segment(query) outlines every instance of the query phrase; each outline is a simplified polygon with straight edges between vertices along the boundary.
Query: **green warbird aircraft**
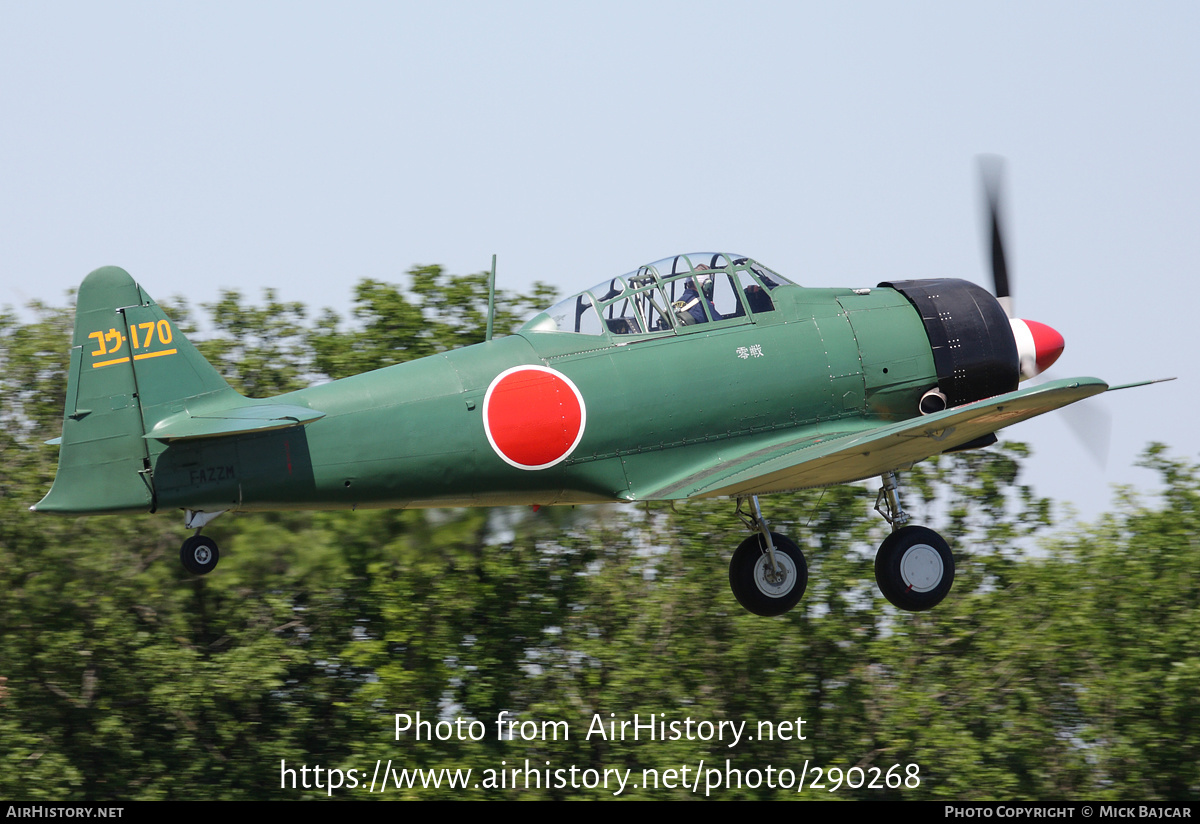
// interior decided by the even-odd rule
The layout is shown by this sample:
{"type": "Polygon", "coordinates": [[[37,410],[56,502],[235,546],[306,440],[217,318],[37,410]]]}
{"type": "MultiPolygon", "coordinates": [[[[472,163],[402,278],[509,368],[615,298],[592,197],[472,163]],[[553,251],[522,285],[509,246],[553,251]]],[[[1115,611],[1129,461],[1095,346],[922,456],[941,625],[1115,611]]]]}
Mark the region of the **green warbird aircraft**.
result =
{"type": "Polygon", "coordinates": [[[1108,390],[1103,380],[1076,377],[1018,390],[1019,381],[1047,368],[1062,352],[1063,338],[1047,326],[1006,316],[1007,278],[997,229],[992,247],[997,298],[970,282],[949,279],[896,281],[859,289],[802,288],[746,256],[717,253],[679,255],[641,267],[556,303],[509,336],[263,400],[246,399],[230,387],[127,272],[112,266],[93,271],[79,288],[57,477],[36,511],[92,514],[184,509],[186,526],[196,530],[180,550],[184,568],[199,576],[215,569],[219,548],[199,530],[222,512],[282,509],[547,505],[731,497],[751,534],[733,553],[729,582],[740,604],[758,615],[779,615],[796,605],[808,583],[806,561],[794,541],[769,529],[757,502],[760,494],[883,478],[876,508],[894,530],[877,551],[876,576],[881,592],[901,610],[927,610],[942,601],[954,580],[954,559],[944,539],[929,529],[910,525],[897,496],[896,473],[938,453],[990,445],[996,430],[1108,390]]]}

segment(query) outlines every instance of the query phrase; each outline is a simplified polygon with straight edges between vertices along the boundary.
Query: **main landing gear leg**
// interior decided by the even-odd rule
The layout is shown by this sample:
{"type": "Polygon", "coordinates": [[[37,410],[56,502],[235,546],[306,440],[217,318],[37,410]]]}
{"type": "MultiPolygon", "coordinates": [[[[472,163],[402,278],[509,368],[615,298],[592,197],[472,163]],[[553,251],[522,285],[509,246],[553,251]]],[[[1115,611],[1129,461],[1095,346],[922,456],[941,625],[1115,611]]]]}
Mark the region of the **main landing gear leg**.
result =
{"type": "Polygon", "coordinates": [[[215,569],[219,559],[219,551],[215,540],[200,534],[202,528],[225,511],[208,512],[185,510],[185,527],[196,529],[196,533],[184,541],[180,553],[180,560],[186,570],[195,575],[204,575],[215,569]]]}
{"type": "Polygon", "coordinates": [[[774,616],[789,611],[802,597],[807,585],[807,566],[803,555],[797,545],[784,535],[770,531],[768,523],[762,515],[757,496],[742,497],[738,496],[736,513],[753,535],[742,542],[735,551],[731,560],[729,574],[731,588],[739,603],[750,612],[763,616],[774,616]],[[752,510],[747,512],[743,507],[748,499],[752,510]]]}
{"type": "Polygon", "coordinates": [[[906,525],[910,519],[900,505],[896,474],[889,471],[882,475],[883,485],[878,494],[875,509],[892,527],[892,533],[882,543],[877,553],[875,564],[875,575],[880,591],[894,606],[907,611],[921,611],[930,609],[942,601],[952,586],[955,571],[953,556],[945,540],[935,532],[923,527],[906,525]]]}

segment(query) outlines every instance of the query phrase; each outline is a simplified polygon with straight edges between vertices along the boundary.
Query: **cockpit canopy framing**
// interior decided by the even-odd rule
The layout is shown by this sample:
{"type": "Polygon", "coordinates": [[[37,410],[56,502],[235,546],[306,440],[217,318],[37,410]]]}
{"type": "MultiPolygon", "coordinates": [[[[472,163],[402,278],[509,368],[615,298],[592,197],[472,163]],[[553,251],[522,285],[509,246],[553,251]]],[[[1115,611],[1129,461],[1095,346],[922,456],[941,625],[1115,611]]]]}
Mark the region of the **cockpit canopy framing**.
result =
{"type": "Polygon", "coordinates": [[[750,321],[754,315],[775,310],[769,293],[780,285],[792,282],[751,259],[740,255],[705,252],[678,255],[647,264],[630,273],[612,278],[557,303],[525,324],[520,332],[564,332],[598,336],[658,336],[675,333],[702,324],[734,325],[750,321]]]}

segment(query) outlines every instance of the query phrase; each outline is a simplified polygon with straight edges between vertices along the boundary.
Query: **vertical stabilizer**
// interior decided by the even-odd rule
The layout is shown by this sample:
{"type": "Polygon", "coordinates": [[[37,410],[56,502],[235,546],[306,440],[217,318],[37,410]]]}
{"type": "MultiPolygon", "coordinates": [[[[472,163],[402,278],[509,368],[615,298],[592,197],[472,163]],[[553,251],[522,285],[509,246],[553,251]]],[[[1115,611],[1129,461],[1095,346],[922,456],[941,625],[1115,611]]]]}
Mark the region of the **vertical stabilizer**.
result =
{"type": "Polygon", "coordinates": [[[184,409],[187,402],[222,395],[238,396],[125,270],[117,267],[102,267],[88,275],[78,292],[58,469],[52,490],[33,508],[40,511],[75,512],[153,511],[156,505],[149,442],[143,437],[150,427],[166,416],[184,409]]]}

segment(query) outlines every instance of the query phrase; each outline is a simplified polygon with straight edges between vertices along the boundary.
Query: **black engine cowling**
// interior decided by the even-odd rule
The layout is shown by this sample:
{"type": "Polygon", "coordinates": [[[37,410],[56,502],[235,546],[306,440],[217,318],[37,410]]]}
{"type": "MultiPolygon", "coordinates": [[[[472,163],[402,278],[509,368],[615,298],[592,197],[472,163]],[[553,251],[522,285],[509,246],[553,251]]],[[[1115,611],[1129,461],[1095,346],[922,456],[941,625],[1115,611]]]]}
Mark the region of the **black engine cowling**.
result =
{"type": "Polygon", "coordinates": [[[894,289],[904,295],[920,314],[932,349],[939,387],[952,407],[1015,390],[1020,380],[1018,351],[1009,320],[996,298],[982,287],[965,280],[948,278],[884,282],[878,286],[894,289]]]}

